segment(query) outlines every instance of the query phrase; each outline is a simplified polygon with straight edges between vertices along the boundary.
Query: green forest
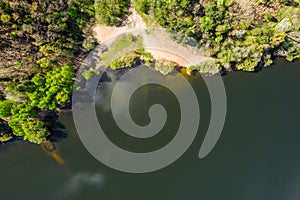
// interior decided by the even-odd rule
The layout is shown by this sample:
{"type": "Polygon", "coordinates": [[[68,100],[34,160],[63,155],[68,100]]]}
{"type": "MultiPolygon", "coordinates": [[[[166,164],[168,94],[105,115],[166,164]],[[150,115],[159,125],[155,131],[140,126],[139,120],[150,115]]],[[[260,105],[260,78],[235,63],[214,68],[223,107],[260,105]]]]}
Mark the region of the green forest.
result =
{"type": "MultiPolygon", "coordinates": [[[[147,21],[154,21],[156,25],[166,28],[167,30],[180,34],[175,34],[173,39],[184,45],[186,44],[195,45],[203,49],[210,57],[214,58],[214,65],[217,65],[220,71],[242,70],[245,71],[256,71],[264,67],[270,66],[273,62],[275,58],[279,56],[284,57],[289,61],[293,61],[300,58],[300,13],[299,0],[251,0],[247,1],[235,0],[199,0],[195,1],[187,0],[133,0],[132,2],[134,7],[143,17],[147,21]],[[191,38],[197,42],[191,42],[191,38]]],[[[204,73],[209,73],[210,68],[206,62],[200,66],[191,66],[189,70],[195,70],[204,73]]],[[[105,17],[109,17],[113,11],[108,9],[103,11],[108,13],[105,17]]],[[[126,0],[121,2],[120,8],[127,4],[126,0]]],[[[110,21],[112,20],[104,20],[98,17],[98,22],[110,21]]],[[[102,0],[102,2],[108,2],[111,0],[102,0]]],[[[127,15],[127,8],[123,15],[127,15]]],[[[111,25],[109,22],[105,24],[111,25]]]]}
{"type": "MultiPolygon", "coordinates": [[[[38,144],[46,141],[50,134],[48,124],[41,113],[48,111],[53,111],[66,107],[69,102],[76,73],[87,54],[98,44],[91,30],[96,23],[112,26],[121,26],[123,21],[130,15],[130,7],[133,6],[143,18],[147,24],[153,23],[175,33],[172,39],[183,45],[194,45],[204,50],[208,56],[213,58],[214,63],[220,71],[240,70],[245,71],[256,71],[271,65],[276,57],[285,57],[289,62],[300,58],[300,15],[299,0],[250,0],[243,5],[240,0],[98,0],[1,0],[0,7],[0,142],[5,142],[15,138],[19,138],[38,144]],[[190,38],[197,42],[190,43],[190,38]]],[[[117,69],[134,66],[139,62],[149,65],[154,62],[152,57],[142,49],[124,56],[110,63],[110,68],[117,69]]],[[[210,73],[209,63],[199,66],[192,66],[187,70],[205,73],[210,73]]],[[[140,46],[140,39],[129,35],[121,40],[126,47],[126,41],[135,39],[140,46]]],[[[109,53],[104,53],[101,58],[109,57],[109,53]]],[[[115,44],[115,48],[120,48],[120,44],[115,44]]]]}
{"type": "Polygon", "coordinates": [[[59,1],[47,0],[32,1],[26,0],[2,0],[0,4],[0,87],[1,94],[0,97],[0,141],[4,142],[14,138],[20,138],[35,143],[40,143],[46,140],[50,133],[45,120],[40,114],[48,110],[55,110],[64,106],[69,102],[76,70],[80,65],[86,54],[95,47],[96,42],[92,35],[91,27],[94,23],[95,10],[93,1],[89,0],[57,0],[59,1]]]}

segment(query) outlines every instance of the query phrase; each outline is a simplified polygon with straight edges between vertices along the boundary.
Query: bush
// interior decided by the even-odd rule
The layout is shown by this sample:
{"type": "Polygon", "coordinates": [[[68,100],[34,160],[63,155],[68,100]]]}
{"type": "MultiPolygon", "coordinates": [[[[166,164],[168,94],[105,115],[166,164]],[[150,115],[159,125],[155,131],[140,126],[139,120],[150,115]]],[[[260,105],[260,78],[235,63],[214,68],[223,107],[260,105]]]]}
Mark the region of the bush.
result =
{"type": "Polygon", "coordinates": [[[11,116],[11,108],[13,104],[13,101],[11,100],[3,100],[5,101],[0,101],[0,118],[6,118],[10,116],[11,116]]]}
{"type": "Polygon", "coordinates": [[[160,61],[156,61],[154,66],[155,70],[159,72],[164,75],[168,75],[169,74],[177,67],[178,67],[177,63],[172,62],[170,61],[162,60],[160,61]]]}
{"type": "Polygon", "coordinates": [[[149,14],[149,12],[151,5],[151,1],[149,0],[134,0],[132,1],[133,5],[138,12],[142,13],[149,14]]]}
{"type": "Polygon", "coordinates": [[[138,64],[139,55],[135,54],[137,53],[132,52],[127,54],[123,56],[122,56],[118,59],[113,61],[110,65],[110,68],[114,69],[114,70],[128,67],[132,67],[137,64],[138,64]]]}
{"type": "Polygon", "coordinates": [[[130,5],[130,0],[95,0],[95,16],[98,23],[112,26],[113,25],[120,25],[125,16],[128,14],[128,10],[130,5]]]}
{"type": "Polygon", "coordinates": [[[2,19],[0,20],[4,23],[9,23],[11,19],[10,15],[6,14],[2,14],[0,19],[2,19]]]}

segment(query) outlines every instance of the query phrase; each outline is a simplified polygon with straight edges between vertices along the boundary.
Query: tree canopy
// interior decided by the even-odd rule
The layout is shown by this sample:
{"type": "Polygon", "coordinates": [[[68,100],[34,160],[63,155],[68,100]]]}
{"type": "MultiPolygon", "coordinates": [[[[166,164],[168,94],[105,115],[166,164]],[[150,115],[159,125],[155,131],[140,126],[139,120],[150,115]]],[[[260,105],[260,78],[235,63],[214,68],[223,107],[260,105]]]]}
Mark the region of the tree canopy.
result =
{"type": "MultiPolygon", "coordinates": [[[[196,39],[198,46],[204,49],[208,56],[214,57],[215,63],[220,69],[225,68],[228,70],[237,69],[235,70],[253,71],[263,66],[268,66],[273,62],[273,58],[278,55],[286,57],[289,62],[300,57],[299,50],[300,26],[299,16],[300,10],[299,5],[299,1],[279,0],[272,1],[264,0],[259,0],[249,1],[247,5],[237,0],[206,0],[200,1],[178,0],[148,0],[144,1],[140,0],[134,0],[133,4],[138,11],[149,16],[158,24],[167,29],[196,39]]],[[[186,37],[174,37],[179,43],[186,44],[186,37]]],[[[194,68],[199,69],[199,66],[194,68]]]]}
{"type": "Polygon", "coordinates": [[[0,100],[0,116],[7,124],[11,129],[12,133],[4,135],[6,139],[13,136],[17,136],[34,143],[39,143],[45,140],[49,133],[44,120],[38,113],[48,110],[54,110],[63,106],[70,99],[75,71],[78,69],[87,53],[94,48],[96,41],[93,37],[91,29],[94,23],[95,10],[94,7],[94,0],[60,0],[56,1],[50,0],[37,1],[25,0],[1,0],[0,6],[0,89],[3,93],[0,100]]]}

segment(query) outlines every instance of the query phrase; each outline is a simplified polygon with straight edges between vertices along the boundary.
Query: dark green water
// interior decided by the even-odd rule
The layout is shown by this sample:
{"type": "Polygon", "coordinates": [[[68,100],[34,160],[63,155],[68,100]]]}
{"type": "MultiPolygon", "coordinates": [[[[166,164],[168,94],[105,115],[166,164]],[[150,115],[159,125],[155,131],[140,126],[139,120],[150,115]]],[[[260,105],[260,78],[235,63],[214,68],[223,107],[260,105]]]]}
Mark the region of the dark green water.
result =
{"type": "MultiPolygon", "coordinates": [[[[66,128],[62,130],[67,133],[67,138],[55,143],[59,151],[65,161],[65,165],[60,166],[39,147],[25,142],[18,142],[0,145],[0,199],[61,199],[148,200],[180,200],[184,199],[195,200],[300,200],[300,133],[299,129],[300,121],[300,77],[300,63],[291,63],[279,62],[271,68],[265,69],[259,73],[248,73],[236,72],[224,77],[228,100],[228,111],[224,129],[219,141],[211,153],[205,159],[198,159],[197,155],[205,134],[209,122],[210,112],[210,101],[204,82],[198,77],[189,78],[199,98],[201,113],[201,120],[198,135],[191,147],[181,158],[171,165],[161,170],[145,174],[129,174],[116,171],[105,166],[92,157],[81,143],[75,129],[72,119],[72,114],[61,114],[60,120],[66,128]]],[[[126,149],[138,152],[148,151],[162,147],[171,140],[178,127],[179,120],[178,113],[178,103],[171,93],[162,88],[149,86],[143,88],[134,94],[130,107],[133,119],[139,124],[146,124],[150,121],[145,113],[151,104],[159,102],[164,105],[168,113],[167,123],[161,133],[151,139],[143,140],[133,139],[121,133],[114,123],[107,105],[109,94],[97,105],[97,111],[103,116],[99,120],[105,130],[109,131],[109,136],[112,141],[126,149]]],[[[111,82],[103,92],[108,94],[111,82]]]]}

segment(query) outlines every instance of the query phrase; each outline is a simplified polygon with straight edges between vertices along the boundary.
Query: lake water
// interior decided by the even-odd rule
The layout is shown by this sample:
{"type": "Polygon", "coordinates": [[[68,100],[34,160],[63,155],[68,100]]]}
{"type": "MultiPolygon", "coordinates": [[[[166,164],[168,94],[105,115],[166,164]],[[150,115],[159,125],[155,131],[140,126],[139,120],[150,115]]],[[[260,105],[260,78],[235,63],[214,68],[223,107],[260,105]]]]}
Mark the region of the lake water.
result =
{"type": "MultiPolygon", "coordinates": [[[[193,200],[296,200],[300,199],[300,116],[300,63],[287,63],[279,60],[273,67],[265,69],[258,73],[233,72],[223,78],[228,98],[227,117],[221,137],[212,152],[204,159],[198,159],[198,151],[203,141],[210,117],[210,101],[206,86],[200,77],[190,77],[189,80],[199,98],[201,113],[200,127],[196,138],[192,145],[182,157],[168,167],[154,172],[143,174],[132,174],[120,172],[103,165],[90,155],[81,142],[76,132],[71,113],[60,115],[60,121],[66,127],[61,129],[68,136],[55,144],[66,164],[60,166],[38,146],[19,141],[0,145],[0,199],[76,199],[133,200],[137,199],[148,200],[180,200],[184,199],[193,200]]],[[[137,124],[144,125],[148,123],[149,119],[147,114],[149,106],[155,103],[160,103],[165,106],[169,116],[166,125],[161,133],[150,139],[134,139],[121,133],[115,124],[107,105],[110,96],[106,94],[96,107],[101,116],[100,122],[104,129],[109,132],[108,136],[114,143],[123,148],[137,152],[145,152],[160,148],[172,140],[178,127],[179,119],[178,103],[172,94],[163,88],[150,86],[145,86],[134,94],[131,101],[131,115],[137,124]]],[[[102,92],[105,94],[110,92],[113,81],[107,83],[102,92]]]]}

